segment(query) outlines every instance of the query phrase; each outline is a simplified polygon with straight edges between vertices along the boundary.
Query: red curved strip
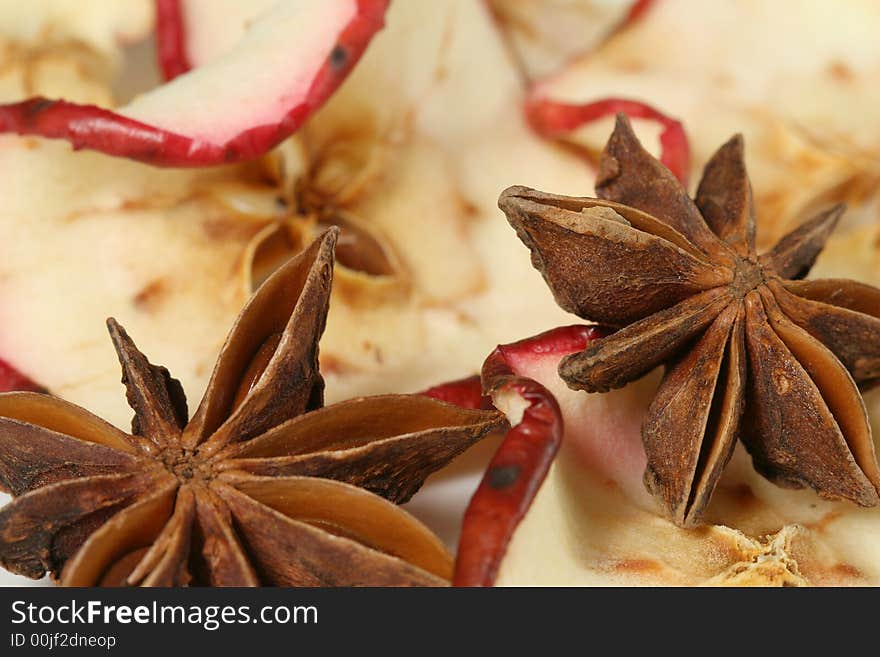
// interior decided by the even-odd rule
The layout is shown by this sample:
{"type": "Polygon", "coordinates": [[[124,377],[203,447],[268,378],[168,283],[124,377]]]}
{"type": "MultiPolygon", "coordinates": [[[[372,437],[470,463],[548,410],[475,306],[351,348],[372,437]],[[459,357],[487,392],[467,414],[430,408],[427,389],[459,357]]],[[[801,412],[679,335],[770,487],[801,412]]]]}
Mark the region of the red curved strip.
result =
{"type": "Polygon", "coordinates": [[[631,7],[627,16],[622,25],[622,27],[630,24],[642,18],[647,11],[655,4],[656,0],[639,0],[631,7]]]}
{"type": "Polygon", "coordinates": [[[20,391],[47,392],[46,388],[38,384],[14,368],[2,359],[0,359],[0,392],[20,391]]]}
{"type": "Polygon", "coordinates": [[[481,379],[479,375],[469,377],[434,386],[424,391],[419,394],[464,408],[473,409],[485,409],[492,408],[491,399],[483,394],[481,379]]]}
{"type": "Polygon", "coordinates": [[[167,81],[189,71],[192,67],[187,52],[185,26],[181,0],[155,0],[156,26],[156,36],[158,60],[163,77],[167,81]]]}
{"type": "Polygon", "coordinates": [[[688,138],[681,122],[640,101],[616,98],[609,98],[582,104],[571,104],[558,102],[542,98],[532,97],[526,103],[526,116],[533,129],[542,136],[554,139],[566,136],[573,131],[589,123],[621,112],[631,117],[656,121],[663,128],[660,136],[661,152],[660,161],[686,186],[690,169],[690,150],[688,138]]]}
{"type": "MultiPolygon", "coordinates": [[[[496,351],[502,354],[504,362],[510,367],[510,356],[557,354],[561,356],[583,350],[592,342],[610,334],[613,329],[600,325],[570,325],[555,328],[517,342],[497,347],[496,351]]],[[[491,355],[484,364],[482,374],[485,382],[487,373],[487,366],[492,358],[491,355]]]]}
{"type": "Polygon", "coordinates": [[[340,62],[331,55],[320,69],[304,99],[288,111],[277,123],[253,127],[242,132],[224,144],[206,142],[139,122],[99,107],[37,97],[18,103],[0,105],[0,131],[68,140],[77,149],[85,148],[145,162],[156,166],[177,167],[207,166],[251,160],[262,155],[298,129],[306,119],[329,98],[357,63],[374,35],[384,24],[384,16],[389,0],[358,0],[358,14],[339,36],[335,52],[342,48],[347,56],[340,62]]]}
{"type": "Polygon", "coordinates": [[[492,394],[515,392],[529,403],[521,422],[509,431],[490,463],[465,513],[453,580],[455,586],[492,586],[506,550],[516,528],[525,515],[547,474],[560,446],[563,434],[563,420],[558,404],[552,394],[536,381],[516,374],[508,358],[516,354],[564,354],[582,350],[591,342],[608,334],[610,330],[597,326],[569,326],[556,329],[512,344],[499,346],[485,361],[482,372],[484,390],[492,394]]]}

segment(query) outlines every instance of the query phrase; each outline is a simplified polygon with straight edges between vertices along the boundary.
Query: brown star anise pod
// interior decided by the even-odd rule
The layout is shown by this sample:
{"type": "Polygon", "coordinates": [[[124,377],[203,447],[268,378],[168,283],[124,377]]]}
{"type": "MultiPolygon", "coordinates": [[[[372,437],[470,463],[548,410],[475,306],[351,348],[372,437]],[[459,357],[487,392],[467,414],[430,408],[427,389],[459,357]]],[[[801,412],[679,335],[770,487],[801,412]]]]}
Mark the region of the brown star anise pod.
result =
{"type": "Polygon", "coordinates": [[[721,147],[708,163],[693,201],[672,173],[641,147],[625,116],[618,116],[616,127],[603,153],[596,183],[598,199],[555,196],[516,186],[503,192],[500,204],[562,308],[588,319],[620,327],[618,331],[560,362],[559,374],[571,388],[599,393],[624,385],[664,363],[667,371],[641,430],[647,457],[646,486],[678,524],[691,525],[700,519],[739,436],[760,473],[781,486],[812,487],[825,497],[847,499],[866,506],[879,503],[880,475],[865,407],[857,386],[875,384],[880,376],[880,289],[848,280],[796,280],[806,276],[842,213],[840,206],[824,212],[781,239],[769,253],[756,254],[753,201],[743,158],[743,141],[738,135],[721,147]]]}
{"type": "Polygon", "coordinates": [[[0,394],[0,483],[17,498],[0,511],[0,564],[17,573],[36,578],[50,570],[65,585],[439,585],[451,576],[452,557],[433,533],[393,503],[406,501],[428,476],[476,441],[504,423],[500,413],[463,409],[421,396],[391,395],[352,399],[322,409],[323,381],[318,369],[318,341],[325,325],[338,229],[330,229],[309,248],[270,276],[242,311],[224,345],[202,402],[190,421],[181,385],[164,368],[150,364],[115,320],[107,323],[122,366],[128,401],[135,413],[130,436],[72,404],[41,393],[0,394]]]}

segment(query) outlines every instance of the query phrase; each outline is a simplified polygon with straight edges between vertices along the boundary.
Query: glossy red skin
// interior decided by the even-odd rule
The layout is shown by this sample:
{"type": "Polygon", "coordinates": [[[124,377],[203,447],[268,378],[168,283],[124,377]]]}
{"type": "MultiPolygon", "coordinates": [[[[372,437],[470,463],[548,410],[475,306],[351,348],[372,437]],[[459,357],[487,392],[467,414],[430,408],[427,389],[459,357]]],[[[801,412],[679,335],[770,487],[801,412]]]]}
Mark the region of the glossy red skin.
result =
{"type": "Polygon", "coordinates": [[[20,391],[47,392],[45,388],[21,373],[6,362],[0,358],[0,392],[20,391]]]}
{"type": "Polygon", "coordinates": [[[611,330],[603,327],[582,325],[558,328],[513,344],[499,346],[485,361],[482,372],[483,390],[489,394],[513,391],[529,403],[519,424],[509,431],[491,461],[464,515],[453,580],[455,586],[492,586],[514,531],[528,510],[560,447],[564,430],[561,412],[555,398],[548,390],[534,380],[518,375],[511,363],[511,356],[552,354],[561,356],[583,350],[590,343],[609,334],[611,330]]]}
{"type": "Polygon", "coordinates": [[[304,98],[294,106],[276,123],[252,127],[223,144],[205,142],[139,122],[99,107],[37,97],[18,103],[0,105],[0,131],[67,140],[77,149],[85,148],[165,167],[195,167],[225,164],[255,159],[295,132],[307,118],[327,100],[351,71],[373,37],[384,24],[384,16],[389,0],[358,0],[358,14],[338,38],[337,46],[345,49],[346,57],[340,65],[330,56],[318,73],[304,98]]]}
{"type": "Polygon", "coordinates": [[[630,117],[655,121],[663,127],[660,137],[661,151],[660,160],[686,187],[690,169],[690,148],[687,136],[681,122],[640,101],[616,98],[609,98],[583,104],[568,104],[534,96],[526,102],[526,116],[533,129],[542,136],[555,139],[560,138],[589,123],[622,112],[630,117]]]}
{"type": "Polygon", "coordinates": [[[156,24],[156,34],[158,61],[163,78],[168,81],[188,71],[192,68],[187,52],[184,20],[181,0],[155,0],[156,24]]]}
{"type": "Polygon", "coordinates": [[[464,408],[473,409],[493,409],[491,398],[483,393],[480,374],[432,387],[419,394],[464,408]]]}

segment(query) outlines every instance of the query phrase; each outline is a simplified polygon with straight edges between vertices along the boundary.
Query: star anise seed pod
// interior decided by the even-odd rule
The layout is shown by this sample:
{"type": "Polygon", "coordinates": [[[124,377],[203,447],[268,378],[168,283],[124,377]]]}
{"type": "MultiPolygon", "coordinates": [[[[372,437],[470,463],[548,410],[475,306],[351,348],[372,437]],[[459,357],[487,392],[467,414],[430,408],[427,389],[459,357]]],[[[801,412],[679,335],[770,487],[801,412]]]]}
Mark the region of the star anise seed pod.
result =
{"type": "Polygon", "coordinates": [[[16,497],[0,513],[0,563],[13,572],[36,578],[49,571],[64,585],[441,585],[451,577],[452,557],[436,535],[392,502],[406,502],[428,475],[505,422],[497,411],[468,410],[416,395],[388,395],[353,399],[323,408],[323,380],[318,369],[318,341],[325,325],[338,229],[330,229],[309,248],[270,276],[242,311],[222,349],[203,400],[190,421],[182,387],[164,368],[150,364],[114,319],[107,322],[122,366],[128,401],[136,413],[128,435],[78,407],[48,395],[33,393],[0,394],[0,483],[16,497]]]}
{"type": "Polygon", "coordinates": [[[620,387],[665,363],[666,375],[651,405],[642,432],[647,457],[646,486],[679,525],[698,523],[739,436],[751,454],[757,471],[781,486],[812,487],[826,498],[844,498],[865,506],[877,505],[880,476],[866,410],[857,385],[872,386],[880,376],[880,290],[849,280],[800,281],[809,271],[842,213],[841,206],[825,211],[787,235],[769,253],[756,254],[754,208],[739,135],[723,145],[706,166],[695,200],[665,167],[642,148],[625,117],[621,115],[602,156],[596,184],[597,198],[564,197],[513,186],[502,194],[500,204],[562,308],[586,319],[618,326],[620,330],[560,362],[559,374],[571,388],[597,393],[620,387]]]}

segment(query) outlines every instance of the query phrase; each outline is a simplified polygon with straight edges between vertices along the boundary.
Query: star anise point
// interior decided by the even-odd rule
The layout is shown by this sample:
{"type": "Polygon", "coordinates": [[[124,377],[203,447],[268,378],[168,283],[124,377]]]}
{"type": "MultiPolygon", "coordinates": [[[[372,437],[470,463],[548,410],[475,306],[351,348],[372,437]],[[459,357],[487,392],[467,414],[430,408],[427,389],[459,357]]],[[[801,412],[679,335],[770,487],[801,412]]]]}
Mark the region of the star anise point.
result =
{"type": "Polygon", "coordinates": [[[396,505],[418,490],[425,478],[484,436],[505,426],[498,411],[467,410],[422,396],[396,395],[362,398],[324,407],[317,355],[329,303],[337,229],[330,229],[305,251],[269,276],[241,313],[223,347],[203,399],[192,419],[187,419],[185,395],[166,368],[151,364],[115,319],[106,321],[122,367],[127,398],[136,416],[127,435],[80,408],[48,395],[17,393],[0,395],[0,482],[17,497],[0,511],[0,563],[14,572],[36,578],[49,571],[65,585],[443,585],[451,577],[452,557],[436,536],[396,505]]]}
{"type": "Polygon", "coordinates": [[[880,290],[852,281],[803,281],[842,216],[842,205],[829,208],[787,234],[767,253],[756,255],[754,203],[745,165],[743,137],[735,135],[708,161],[694,200],[667,169],[643,149],[627,120],[620,116],[603,154],[596,183],[597,199],[556,196],[516,186],[504,192],[499,205],[532,253],[532,259],[563,308],[589,320],[621,327],[618,331],[561,360],[558,372],[570,388],[600,393],[626,384],[663,364],[667,371],[642,427],[648,461],[645,483],[676,523],[688,526],[698,523],[737,440],[742,440],[762,474],[787,485],[813,487],[823,496],[872,506],[879,502],[880,476],[865,408],[857,387],[876,384],[880,361],[880,290]]]}

